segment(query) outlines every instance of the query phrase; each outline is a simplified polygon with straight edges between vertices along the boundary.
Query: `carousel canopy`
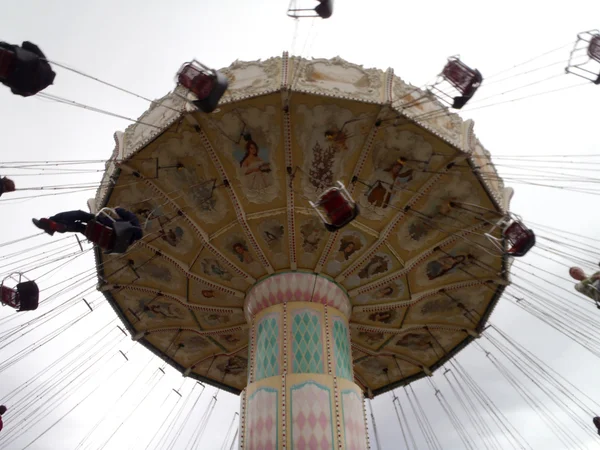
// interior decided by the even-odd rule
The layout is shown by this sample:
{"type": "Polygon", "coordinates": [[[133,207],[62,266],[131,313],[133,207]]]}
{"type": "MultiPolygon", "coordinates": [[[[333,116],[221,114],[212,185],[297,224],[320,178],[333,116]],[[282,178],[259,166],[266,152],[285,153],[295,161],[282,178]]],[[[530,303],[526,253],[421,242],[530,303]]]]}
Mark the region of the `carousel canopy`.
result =
{"type": "Polygon", "coordinates": [[[350,325],[356,382],[369,394],[375,395],[428,374],[478,336],[508,281],[507,259],[486,234],[501,238],[500,229],[493,226],[506,214],[512,190],[506,189],[473,131],[473,124],[447,112],[436,98],[402,81],[390,70],[366,69],[338,58],[305,60],[285,55],[264,61],[238,62],[219,72],[228,78],[229,88],[214,111],[208,115],[192,107],[193,96],[182,86],[158,101],[123,133],[116,133],[117,144],[91,209],[120,206],[137,213],[147,236],[121,256],[96,252],[100,287],[134,337],[185,374],[238,394],[247,385],[248,327],[243,300],[256,283],[274,274],[292,271],[314,273],[335,281],[348,293],[352,306],[350,325]],[[338,231],[329,232],[311,204],[340,180],[360,210],[359,216],[338,231]]]}

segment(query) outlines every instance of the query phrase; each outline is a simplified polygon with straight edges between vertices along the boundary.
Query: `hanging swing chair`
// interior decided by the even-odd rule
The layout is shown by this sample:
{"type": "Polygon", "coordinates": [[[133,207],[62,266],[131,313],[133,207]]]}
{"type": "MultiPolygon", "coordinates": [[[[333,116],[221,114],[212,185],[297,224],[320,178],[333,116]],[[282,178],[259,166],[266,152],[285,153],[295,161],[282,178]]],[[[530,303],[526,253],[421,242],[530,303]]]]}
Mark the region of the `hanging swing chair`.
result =
{"type": "Polygon", "coordinates": [[[126,252],[131,243],[134,232],[136,227],[129,222],[118,221],[113,218],[119,216],[113,208],[103,208],[96,214],[96,218],[88,223],[86,227],[85,234],[88,240],[103,250],[107,254],[122,254],[126,252]],[[106,217],[112,222],[112,226],[108,226],[98,220],[102,216],[106,217]]]}
{"type": "Polygon", "coordinates": [[[288,10],[287,15],[293,18],[314,18],[319,17],[323,19],[326,19],[332,16],[333,10],[333,0],[317,0],[319,4],[313,8],[296,8],[296,1],[294,0],[293,3],[288,10]]]}
{"type": "Polygon", "coordinates": [[[565,71],[590,81],[596,85],[600,85],[600,31],[596,30],[592,30],[578,34],[576,42],[572,51],[565,71]]]}
{"type": "Polygon", "coordinates": [[[323,222],[326,229],[331,232],[337,231],[352,222],[359,215],[359,208],[350,195],[343,184],[338,181],[337,186],[329,188],[322,193],[316,202],[308,201],[315,210],[323,222]]]}
{"type": "Polygon", "coordinates": [[[10,88],[13,94],[25,97],[35,95],[52,84],[56,75],[52,69],[43,52],[35,44],[26,41],[20,46],[0,42],[0,82],[10,88]]]}
{"type": "Polygon", "coordinates": [[[483,81],[483,77],[479,71],[471,68],[462,62],[457,55],[449,58],[438,78],[437,82],[428,89],[430,92],[443,102],[455,109],[461,109],[475,94],[483,81]]]}
{"type": "Polygon", "coordinates": [[[195,60],[184,64],[177,73],[176,82],[191,91],[197,98],[193,103],[198,109],[206,113],[211,113],[216,109],[221,98],[224,94],[228,87],[228,80],[223,74],[213,69],[207,67],[195,60]]]}
{"type": "Polygon", "coordinates": [[[488,239],[500,250],[508,256],[515,257],[521,257],[526,255],[530,249],[534,247],[536,242],[535,233],[530,229],[526,227],[520,217],[509,213],[507,216],[500,220],[497,224],[493,226],[489,233],[485,234],[488,239]],[[498,239],[490,234],[499,226],[502,230],[502,239],[498,239]]]}
{"type": "Polygon", "coordinates": [[[35,281],[28,280],[22,273],[13,273],[4,278],[0,286],[0,300],[3,305],[9,306],[15,309],[19,312],[26,311],[32,311],[37,309],[39,304],[39,289],[35,281]]]}

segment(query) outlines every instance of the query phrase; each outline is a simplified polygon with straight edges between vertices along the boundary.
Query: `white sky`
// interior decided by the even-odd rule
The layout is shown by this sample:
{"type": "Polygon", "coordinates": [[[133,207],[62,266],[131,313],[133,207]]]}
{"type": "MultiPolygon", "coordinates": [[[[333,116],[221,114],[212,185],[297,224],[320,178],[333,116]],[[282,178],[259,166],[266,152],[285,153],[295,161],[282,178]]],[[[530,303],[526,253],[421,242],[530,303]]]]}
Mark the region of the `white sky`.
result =
{"type": "MultiPolygon", "coordinates": [[[[438,74],[447,56],[457,54],[487,76],[573,41],[577,32],[600,26],[600,2],[587,0],[557,3],[511,0],[493,4],[462,0],[455,2],[432,0],[420,2],[338,0],[333,17],[323,22],[302,21],[293,49],[294,21],[285,15],[287,1],[265,0],[260,2],[225,0],[219,2],[135,0],[74,1],[76,0],[6,2],[0,14],[0,40],[18,44],[27,39],[39,45],[49,58],[150,98],[160,98],[174,87],[174,74],[182,63],[194,57],[217,69],[237,60],[265,59],[288,50],[314,57],[341,57],[368,67],[393,68],[398,76],[419,87],[438,74]]],[[[175,393],[162,402],[172,388],[178,388],[184,380],[171,368],[154,384],[160,361],[119,333],[114,327],[112,338],[125,338],[110,354],[115,357],[97,367],[106,371],[97,373],[66,399],[42,414],[44,419],[7,446],[10,450],[23,448],[98,385],[103,387],[34,443],[29,449],[73,449],[106,413],[110,419],[97,430],[90,447],[99,449],[147,392],[152,392],[143,405],[108,442],[106,449],[144,448],[175,402],[175,393]],[[139,380],[113,411],[111,406],[134,379],[139,380]],[[110,374],[124,362],[117,349],[129,352],[130,361],[109,379],[110,374]]],[[[597,110],[600,88],[593,85],[463,113],[476,121],[476,134],[493,155],[549,155],[598,154],[597,110]]],[[[0,137],[3,143],[3,161],[40,160],[101,160],[109,157],[114,146],[112,134],[127,127],[127,121],[35,98],[15,97],[4,87],[0,91],[0,137]]],[[[600,368],[598,359],[506,301],[501,301],[491,320],[539,356],[591,397],[600,398],[600,389],[595,381],[600,368]]],[[[516,191],[511,208],[528,220],[600,239],[594,205],[595,196],[512,183],[516,191]]],[[[565,448],[476,348],[468,348],[458,358],[535,449],[553,450],[565,448]]],[[[86,295],[87,300],[96,299],[101,308],[39,350],[0,374],[0,398],[79,342],[92,342],[90,335],[116,317],[97,292],[86,295]]],[[[59,68],[55,84],[46,92],[134,118],[150,106],[146,102],[59,68]]],[[[86,208],[85,202],[95,191],[46,197],[16,203],[2,202],[2,243],[38,233],[31,220],[65,210],[86,208]]],[[[238,397],[221,393],[199,448],[220,449],[233,414],[239,407],[238,397]]],[[[414,386],[445,449],[463,448],[458,435],[439,406],[427,381],[414,386]]],[[[388,393],[372,401],[383,449],[403,448],[402,437],[388,393]]],[[[26,346],[88,310],[82,302],[61,316],[0,351],[0,363],[15,353],[18,345],[26,346]]],[[[472,101],[560,73],[564,66],[560,64],[482,89],[472,101]]],[[[89,175],[15,177],[19,187],[44,186],[99,180],[101,173],[89,175]]],[[[494,98],[483,105],[581,82],[575,77],[565,76],[494,98]]],[[[50,284],[66,279],[93,265],[90,252],[45,280],[50,284]]],[[[190,424],[200,423],[215,389],[208,387],[191,413],[190,424]]],[[[533,255],[524,262],[564,276],[567,270],[533,255]]],[[[532,68],[568,59],[568,47],[532,64],[532,68]]],[[[434,378],[452,404],[452,394],[440,372],[434,378]]],[[[184,449],[194,426],[188,426],[175,447],[184,449]]],[[[23,243],[22,248],[51,242],[47,236],[23,243]]],[[[9,324],[14,326],[48,310],[41,309],[9,324]]],[[[414,420],[410,419],[420,448],[426,448],[414,420]]],[[[587,448],[600,448],[600,439],[587,438],[587,448]]],[[[10,430],[10,410],[0,437],[10,430]]],[[[186,381],[182,392],[189,392],[194,382],[186,381]]],[[[2,309],[0,320],[15,313],[2,309]]],[[[0,321],[0,334],[10,327],[0,321]]],[[[6,252],[15,252],[20,247],[10,246],[6,252]]],[[[599,313],[590,305],[589,315],[599,313]]],[[[569,289],[571,283],[556,281],[569,289]]],[[[564,301],[577,302],[575,295],[564,301]]],[[[501,174],[511,168],[499,167],[501,174]]]]}

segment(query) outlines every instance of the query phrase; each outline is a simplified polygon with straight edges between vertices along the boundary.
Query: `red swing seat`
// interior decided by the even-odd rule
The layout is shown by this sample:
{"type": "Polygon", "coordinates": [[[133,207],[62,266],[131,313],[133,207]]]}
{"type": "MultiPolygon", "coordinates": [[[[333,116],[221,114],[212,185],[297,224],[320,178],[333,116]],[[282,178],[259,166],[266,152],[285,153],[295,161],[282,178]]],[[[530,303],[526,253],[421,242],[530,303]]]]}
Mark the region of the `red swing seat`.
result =
{"type": "Polygon", "coordinates": [[[25,281],[17,284],[15,288],[11,288],[3,284],[0,287],[1,302],[6,305],[18,310],[19,312],[36,310],[39,304],[39,289],[37,285],[34,281],[25,281]]]}
{"type": "Polygon", "coordinates": [[[228,85],[228,79],[221,73],[209,68],[194,60],[194,61],[186,63],[181,67],[177,74],[176,81],[181,85],[192,92],[198,99],[191,102],[199,109],[206,113],[210,113],[216,109],[219,101],[227,89],[228,85]]]}
{"type": "Polygon", "coordinates": [[[88,240],[95,244],[99,247],[104,250],[109,250],[113,248],[116,240],[115,232],[113,228],[105,225],[95,220],[91,220],[86,226],[85,235],[88,240]]]}
{"type": "Polygon", "coordinates": [[[441,73],[437,82],[429,88],[429,92],[433,94],[440,100],[449,105],[455,109],[461,109],[474,95],[483,81],[483,77],[479,71],[468,66],[461,61],[458,57],[454,56],[449,58],[441,73]],[[437,86],[446,85],[446,89],[437,86]],[[433,90],[437,91],[435,94],[433,90]]]}
{"type": "Polygon", "coordinates": [[[566,72],[576,75],[589,81],[596,85],[600,85],[600,31],[596,30],[591,30],[578,34],[575,44],[571,52],[567,67],[565,68],[566,72]]]}
{"type": "Polygon", "coordinates": [[[310,202],[312,207],[316,209],[319,214],[324,221],[324,225],[328,231],[335,231],[347,225],[358,216],[359,212],[358,206],[352,200],[343,185],[338,182],[339,187],[334,187],[330,188],[321,194],[317,204],[310,202]],[[325,213],[326,217],[325,219],[317,207],[321,207],[325,213]]]}
{"type": "Polygon", "coordinates": [[[517,257],[523,256],[536,244],[535,235],[533,231],[525,227],[522,223],[515,221],[506,228],[503,233],[503,237],[506,239],[508,248],[507,252],[510,256],[517,257]]]}
{"type": "Polygon", "coordinates": [[[287,14],[289,17],[296,18],[303,18],[320,17],[324,19],[330,18],[333,12],[333,0],[317,0],[319,4],[313,8],[289,8],[287,14]]]}
{"type": "Polygon", "coordinates": [[[598,62],[600,62],[600,35],[594,35],[591,40],[588,47],[587,52],[589,57],[594,60],[598,62]]]}
{"type": "Polygon", "coordinates": [[[14,53],[6,49],[0,48],[0,78],[6,78],[9,74],[13,67],[15,57],[14,53]]]}

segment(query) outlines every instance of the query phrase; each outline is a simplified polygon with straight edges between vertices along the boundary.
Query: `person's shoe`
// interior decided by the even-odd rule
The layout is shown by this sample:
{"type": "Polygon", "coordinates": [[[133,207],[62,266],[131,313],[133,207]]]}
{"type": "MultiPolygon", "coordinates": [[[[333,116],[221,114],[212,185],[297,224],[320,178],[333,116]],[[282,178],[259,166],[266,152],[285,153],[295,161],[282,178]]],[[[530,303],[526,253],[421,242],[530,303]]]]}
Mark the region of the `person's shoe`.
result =
{"type": "Polygon", "coordinates": [[[63,225],[45,218],[41,219],[32,219],[32,221],[36,227],[40,228],[48,234],[52,236],[56,232],[65,232],[67,228],[63,225]]]}

